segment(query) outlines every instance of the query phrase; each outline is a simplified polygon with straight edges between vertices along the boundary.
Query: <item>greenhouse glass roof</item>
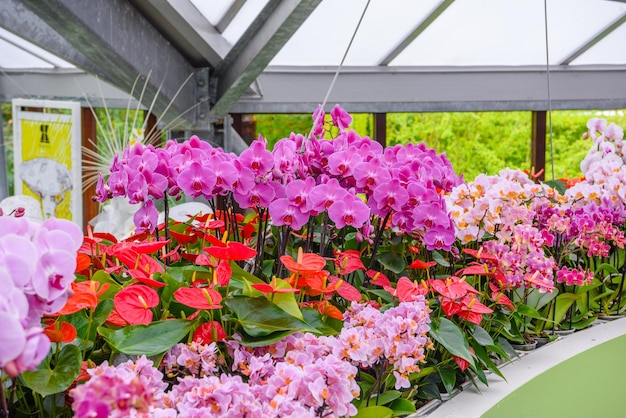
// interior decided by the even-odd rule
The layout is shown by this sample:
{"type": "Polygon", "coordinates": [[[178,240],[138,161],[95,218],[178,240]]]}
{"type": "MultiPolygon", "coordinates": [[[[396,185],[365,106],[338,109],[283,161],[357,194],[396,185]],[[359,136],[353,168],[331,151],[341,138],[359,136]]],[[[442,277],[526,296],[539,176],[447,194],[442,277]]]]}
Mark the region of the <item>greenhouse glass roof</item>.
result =
{"type": "Polygon", "coordinates": [[[4,0],[0,5],[0,101],[20,96],[49,98],[88,97],[123,102],[131,92],[139,100],[138,88],[132,91],[134,82],[141,79],[146,88],[141,102],[148,108],[153,100],[156,114],[171,108],[173,113],[184,114],[182,125],[200,126],[230,113],[278,113],[309,112],[323,101],[336,76],[327,104],[340,103],[352,112],[389,112],[619,108],[626,108],[626,1],[609,0],[169,0],[92,0],[87,8],[81,0],[4,0]]]}

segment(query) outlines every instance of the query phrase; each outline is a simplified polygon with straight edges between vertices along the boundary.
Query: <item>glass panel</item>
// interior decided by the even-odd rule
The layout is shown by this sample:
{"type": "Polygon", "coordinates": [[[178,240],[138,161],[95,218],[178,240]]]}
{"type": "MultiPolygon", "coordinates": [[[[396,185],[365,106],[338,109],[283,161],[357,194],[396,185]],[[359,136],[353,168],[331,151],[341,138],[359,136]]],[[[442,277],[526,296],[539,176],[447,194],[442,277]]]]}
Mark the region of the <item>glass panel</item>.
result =
{"type": "Polygon", "coordinates": [[[213,0],[209,1],[205,0],[190,0],[191,2],[206,19],[213,25],[217,25],[220,20],[226,13],[230,7],[234,2],[234,0],[213,0]]]}
{"type": "MultiPolygon", "coordinates": [[[[365,0],[346,1],[342,0],[324,0],[315,10],[272,61],[269,65],[336,65],[340,63],[366,4],[365,0]]],[[[411,0],[395,0],[391,8],[388,0],[371,0],[370,4],[346,59],[345,65],[377,65],[394,47],[405,39],[419,22],[438,4],[438,0],[417,1],[411,0]]]]}
{"type": "Polygon", "coordinates": [[[572,65],[594,64],[598,63],[605,64],[626,64],[626,22],[597,44],[595,45],[585,53],[572,62],[572,65]]]}
{"type": "Polygon", "coordinates": [[[238,41],[241,36],[265,6],[268,2],[268,0],[255,0],[253,1],[246,1],[240,10],[222,34],[225,39],[233,45],[238,41]]]}
{"type": "MultiPolygon", "coordinates": [[[[393,65],[546,65],[545,38],[544,4],[543,0],[457,0],[419,37],[393,61],[393,65]]],[[[616,2],[601,0],[550,0],[548,4],[548,21],[551,64],[556,64],[618,16],[625,6],[616,2]]]]}
{"type": "Polygon", "coordinates": [[[69,68],[74,68],[73,65],[21,38],[1,28],[0,29],[0,67],[9,68],[50,68],[54,67],[69,68]]]}

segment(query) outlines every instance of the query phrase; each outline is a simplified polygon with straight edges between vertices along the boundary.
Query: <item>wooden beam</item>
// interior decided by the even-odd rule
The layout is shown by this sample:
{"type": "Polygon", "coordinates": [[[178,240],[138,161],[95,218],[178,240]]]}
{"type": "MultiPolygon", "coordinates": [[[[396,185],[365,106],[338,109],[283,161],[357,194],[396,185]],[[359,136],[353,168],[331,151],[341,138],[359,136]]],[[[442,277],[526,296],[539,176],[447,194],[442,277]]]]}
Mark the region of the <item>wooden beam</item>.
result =
{"type": "MultiPolygon", "coordinates": [[[[532,114],[531,161],[531,173],[537,173],[544,169],[545,171],[546,153],[546,111],[533,111],[532,114]]],[[[536,180],[544,180],[545,172],[538,176],[536,180]]]]}
{"type": "Polygon", "coordinates": [[[387,124],[386,113],[374,113],[374,131],[373,135],[375,140],[380,143],[383,147],[387,147],[387,124]]]}
{"type": "MultiPolygon", "coordinates": [[[[97,153],[97,123],[91,109],[87,108],[81,108],[81,118],[82,126],[81,141],[83,149],[82,156],[82,162],[89,161],[90,158],[85,151],[85,148],[97,153]]],[[[83,196],[82,200],[83,204],[83,226],[83,231],[86,235],[89,221],[99,214],[100,208],[98,203],[92,199],[96,194],[96,185],[94,184],[83,190],[83,196]]],[[[86,172],[84,164],[81,171],[83,179],[86,172]]]]}

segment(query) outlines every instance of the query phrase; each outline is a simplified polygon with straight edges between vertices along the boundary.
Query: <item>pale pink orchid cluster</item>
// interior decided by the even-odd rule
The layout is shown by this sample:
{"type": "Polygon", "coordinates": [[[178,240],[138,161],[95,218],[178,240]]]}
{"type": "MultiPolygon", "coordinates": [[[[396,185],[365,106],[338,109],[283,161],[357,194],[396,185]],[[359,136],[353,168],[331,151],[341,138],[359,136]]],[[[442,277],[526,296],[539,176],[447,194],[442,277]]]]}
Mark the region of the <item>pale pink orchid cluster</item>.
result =
{"type": "Polygon", "coordinates": [[[31,221],[25,217],[0,216],[0,281],[2,288],[0,296],[0,366],[10,377],[15,377],[24,371],[35,369],[48,354],[51,344],[41,327],[42,316],[55,313],[63,307],[71,291],[70,285],[75,279],[76,253],[83,240],[83,234],[78,226],[67,220],[51,218],[40,224],[31,221]]]}

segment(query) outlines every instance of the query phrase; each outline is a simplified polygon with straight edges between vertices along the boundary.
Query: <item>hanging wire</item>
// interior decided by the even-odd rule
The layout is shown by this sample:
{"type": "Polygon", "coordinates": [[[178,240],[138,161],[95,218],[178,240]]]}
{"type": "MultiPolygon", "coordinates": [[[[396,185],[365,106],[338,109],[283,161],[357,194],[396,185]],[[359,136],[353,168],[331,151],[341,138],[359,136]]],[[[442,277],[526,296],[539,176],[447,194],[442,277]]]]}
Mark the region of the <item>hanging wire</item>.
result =
{"type": "Polygon", "coordinates": [[[310,133],[309,138],[312,136],[313,131],[317,125],[318,121],[322,114],[323,110],[332,91],[337,78],[343,66],[347,56],[361,24],[364,18],[366,12],[369,6],[371,0],[367,0],[367,1],[355,28],[339,65],[336,70],[325,96],[321,106],[321,110],[317,115],[310,133]]]}
{"type": "Polygon", "coordinates": [[[552,179],[554,182],[555,178],[554,151],[553,138],[552,111],[551,93],[550,76],[549,46],[548,31],[548,21],[547,4],[547,0],[544,0],[544,15],[545,37],[546,66],[547,89],[548,99],[548,113],[549,131],[550,151],[550,155],[552,174],[552,179]]]}

